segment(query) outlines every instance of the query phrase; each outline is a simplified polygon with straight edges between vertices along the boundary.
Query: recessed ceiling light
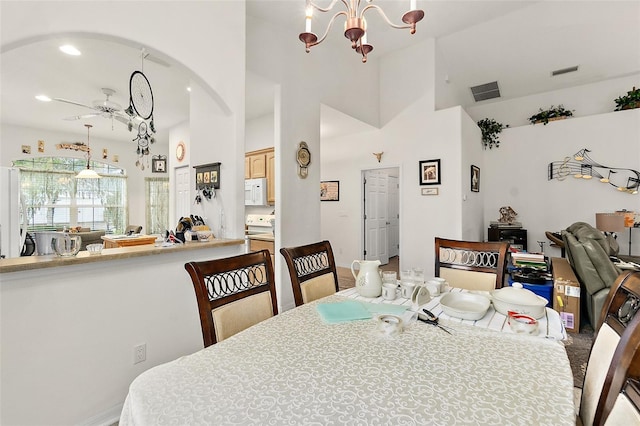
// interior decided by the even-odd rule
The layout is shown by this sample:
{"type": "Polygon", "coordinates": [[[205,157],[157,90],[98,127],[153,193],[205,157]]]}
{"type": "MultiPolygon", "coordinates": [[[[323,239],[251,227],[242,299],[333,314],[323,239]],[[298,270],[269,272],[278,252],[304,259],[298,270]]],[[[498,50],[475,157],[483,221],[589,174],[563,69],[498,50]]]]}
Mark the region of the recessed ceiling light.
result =
{"type": "Polygon", "coordinates": [[[191,92],[191,87],[187,87],[186,90],[189,92],[191,92]]]}
{"type": "Polygon", "coordinates": [[[63,45],[58,48],[63,52],[66,53],[66,54],[76,56],[81,55],[81,53],[78,49],[71,45],[63,45]]]}
{"type": "Polygon", "coordinates": [[[52,99],[45,95],[39,95],[35,96],[36,99],[43,102],[48,102],[52,101],[52,99]]]}

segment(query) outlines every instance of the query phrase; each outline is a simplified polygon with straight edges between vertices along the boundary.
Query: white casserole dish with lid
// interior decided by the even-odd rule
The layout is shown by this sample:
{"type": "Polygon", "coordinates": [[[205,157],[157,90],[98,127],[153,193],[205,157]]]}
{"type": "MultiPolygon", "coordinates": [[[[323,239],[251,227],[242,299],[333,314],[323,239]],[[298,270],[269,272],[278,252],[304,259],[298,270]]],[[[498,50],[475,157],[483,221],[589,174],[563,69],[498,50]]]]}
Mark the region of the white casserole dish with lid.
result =
{"type": "Polygon", "coordinates": [[[547,299],[537,295],[528,289],[524,289],[521,283],[515,282],[511,286],[491,291],[493,305],[498,312],[508,316],[510,311],[531,316],[537,320],[545,315],[545,308],[548,302],[547,299]]]}

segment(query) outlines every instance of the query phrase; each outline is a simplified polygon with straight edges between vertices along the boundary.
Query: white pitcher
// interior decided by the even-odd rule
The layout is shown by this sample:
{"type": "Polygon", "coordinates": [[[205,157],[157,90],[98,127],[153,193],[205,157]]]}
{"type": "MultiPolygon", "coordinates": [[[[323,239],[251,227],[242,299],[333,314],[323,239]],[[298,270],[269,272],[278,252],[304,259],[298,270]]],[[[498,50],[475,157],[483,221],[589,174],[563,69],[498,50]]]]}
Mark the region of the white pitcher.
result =
{"type": "Polygon", "coordinates": [[[381,265],[379,260],[368,261],[364,260],[354,260],[351,265],[351,271],[356,281],[355,287],[359,294],[364,297],[377,297],[381,295],[382,289],[382,281],[378,267],[381,265]],[[359,271],[357,277],[354,268],[354,263],[359,263],[359,271]]]}

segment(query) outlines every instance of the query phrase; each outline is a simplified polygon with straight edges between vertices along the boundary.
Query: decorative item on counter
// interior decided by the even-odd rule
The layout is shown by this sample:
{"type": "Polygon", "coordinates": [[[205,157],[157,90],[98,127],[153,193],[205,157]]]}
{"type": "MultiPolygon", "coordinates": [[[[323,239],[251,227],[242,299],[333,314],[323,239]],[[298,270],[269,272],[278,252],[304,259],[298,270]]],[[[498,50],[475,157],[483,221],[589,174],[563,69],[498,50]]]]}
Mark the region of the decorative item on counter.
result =
{"type": "Polygon", "coordinates": [[[51,246],[54,251],[58,256],[65,257],[72,257],[77,255],[80,250],[82,240],[81,236],[72,234],[68,232],[62,232],[64,234],[55,236],[51,239],[51,246]]]}
{"type": "Polygon", "coordinates": [[[628,91],[626,95],[621,96],[614,100],[616,107],[613,111],[618,111],[637,108],[640,108],[640,89],[638,89],[634,86],[631,91],[628,91]]]}
{"type": "Polygon", "coordinates": [[[584,148],[570,157],[566,157],[561,161],[557,161],[549,163],[548,168],[548,180],[556,179],[562,181],[570,175],[577,179],[581,179],[590,180],[594,177],[598,178],[601,183],[607,183],[616,188],[616,190],[634,195],[637,194],[640,187],[640,171],[628,168],[611,167],[600,164],[591,159],[589,155],[590,150],[584,148]]]}
{"type": "Polygon", "coordinates": [[[382,289],[382,281],[379,270],[380,262],[379,260],[368,261],[366,260],[354,260],[351,265],[351,271],[356,282],[355,286],[358,293],[364,297],[377,297],[381,295],[382,289]],[[357,275],[355,274],[354,266],[357,262],[359,265],[359,271],[357,275]]]}
{"type": "Polygon", "coordinates": [[[104,245],[104,244],[100,243],[102,244],[89,244],[86,246],[86,250],[91,254],[89,255],[100,255],[103,249],[104,245]]]}
{"type": "Polygon", "coordinates": [[[491,150],[494,145],[498,148],[500,142],[498,138],[499,133],[504,129],[509,127],[509,125],[504,125],[498,122],[495,119],[485,118],[478,121],[477,124],[480,129],[482,133],[482,139],[485,150],[487,147],[491,150]]]}
{"type": "Polygon", "coordinates": [[[563,105],[561,104],[556,107],[552,105],[549,109],[543,110],[541,107],[538,112],[527,119],[533,124],[542,123],[545,125],[550,121],[554,121],[567,118],[573,116],[573,110],[569,110],[565,109],[563,105]]]}

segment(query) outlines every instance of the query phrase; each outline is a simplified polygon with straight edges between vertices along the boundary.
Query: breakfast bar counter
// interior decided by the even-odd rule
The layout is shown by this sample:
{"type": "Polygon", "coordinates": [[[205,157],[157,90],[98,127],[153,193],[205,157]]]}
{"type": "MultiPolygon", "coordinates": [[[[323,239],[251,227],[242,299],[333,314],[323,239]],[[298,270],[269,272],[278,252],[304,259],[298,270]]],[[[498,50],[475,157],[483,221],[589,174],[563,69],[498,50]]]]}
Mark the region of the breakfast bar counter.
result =
{"type": "Polygon", "coordinates": [[[215,239],[212,241],[202,242],[196,241],[183,244],[165,245],[156,245],[149,244],[116,248],[105,248],[101,254],[92,255],[87,251],[80,251],[76,256],[70,257],[61,257],[54,254],[43,256],[32,256],[4,259],[0,259],[0,274],[4,273],[15,272],[46,268],[76,265],[114,260],[156,255],[176,251],[185,251],[200,250],[232,246],[240,246],[244,244],[244,240],[240,239],[215,239]]]}
{"type": "Polygon", "coordinates": [[[165,247],[150,245],[105,249],[94,255],[82,250],[76,257],[65,258],[52,255],[0,260],[0,337],[2,372],[0,383],[2,394],[0,401],[1,424],[85,424],[90,417],[113,418],[119,415],[130,382],[145,369],[202,349],[202,340],[193,285],[184,267],[187,262],[222,258],[244,253],[244,239],[216,239],[210,242],[193,242],[165,247]]]}

